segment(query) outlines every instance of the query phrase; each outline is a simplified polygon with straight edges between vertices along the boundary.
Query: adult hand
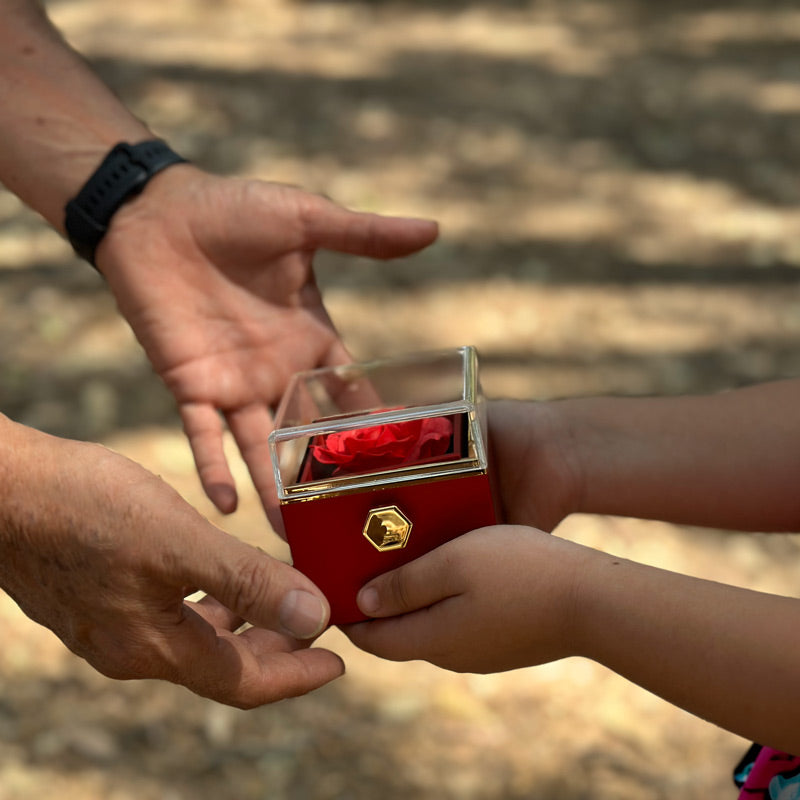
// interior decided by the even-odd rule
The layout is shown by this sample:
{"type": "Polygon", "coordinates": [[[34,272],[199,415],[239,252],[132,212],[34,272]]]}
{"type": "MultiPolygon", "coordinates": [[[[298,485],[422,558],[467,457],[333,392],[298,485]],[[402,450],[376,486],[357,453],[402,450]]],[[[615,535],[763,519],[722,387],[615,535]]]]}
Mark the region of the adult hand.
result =
{"type": "Polygon", "coordinates": [[[320,196],[285,185],[212,176],[190,165],[177,165],[163,171],[150,182],[141,196],[119,209],[97,253],[97,261],[120,307],[154,366],[175,395],[205,491],[220,511],[231,512],[237,505],[235,485],[223,451],[221,412],[234,436],[265,507],[274,512],[275,500],[267,440],[271,427],[271,411],[295,371],[347,362],[349,357],[323,305],[312,269],[313,254],[320,248],[383,259],[406,255],[429,245],[437,236],[437,225],[428,221],[385,217],[349,211],[320,196]]]}
{"type": "Polygon", "coordinates": [[[544,663],[577,653],[575,587],[581,568],[594,551],[533,529],[517,526],[497,526],[474,531],[447,543],[416,560],[371,581],[359,592],[359,606],[364,613],[380,619],[342,627],[352,641],[360,648],[384,658],[399,661],[421,659],[454,671],[488,673],[544,663]]]}
{"type": "Polygon", "coordinates": [[[316,586],[295,570],[212,526],[162,481],[138,465],[98,445],[57,439],[5,421],[2,428],[3,456],[0,460],[0,584],[32,619],[51,629],[69,648],[103,674],[116,679],[157,678],[183,685],[199,695],[238,707],[252,707],[313,690],[343,673],[342,660],[327,650],[308,647],[308,642],[325,628],[330,610],[316,586]],[[199,603],[184,600],[197,589],[208,593],[199,603]],[[253,625],[238,634],[244,621],[253,625]]]}

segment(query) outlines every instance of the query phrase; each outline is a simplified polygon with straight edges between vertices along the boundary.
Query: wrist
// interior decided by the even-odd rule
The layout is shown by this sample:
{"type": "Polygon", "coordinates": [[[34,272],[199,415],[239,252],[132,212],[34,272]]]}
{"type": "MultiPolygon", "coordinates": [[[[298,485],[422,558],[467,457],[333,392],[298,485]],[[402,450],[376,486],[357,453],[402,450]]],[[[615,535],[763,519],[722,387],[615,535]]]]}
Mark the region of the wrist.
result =
{"type": "Polygon", "coordinates": [[[169,167],[181,163],[185,163],[185,159],[174,152],[161,140],[154,139],[134,144],[120,142],[112,147],[78,192],[65,206],[65,230],[75,252],[94,266],[96,249],[106,234],[113,218],[121,206],[142,192],[153,177],[169,167]]]}
{"type": "MultiPolygon", "coordinates": [[[[517,554],[519,563],[525,563],[527,554],[527,575],[537,575],[535,588],[527,589],[527,601],[532,604],[527,613],[519,614],[526,628],[519,636],[530,636],[531,653],[535,654],[544,631],[552,637],[553,646],[548,660],[578,656],[597,660],[598,640],[606,634],[596,606],[602,587],[602,576],[607,562],[618,560],[602,552],[554,535],[547,535],[537,531],[526,530],[525,535],[531,544],[523,552],[517,554]],[[545,629],[527,623],[538,618],[545,620],[545,629]]],[[[540,658],[534,657],[529,663],[540,663],[540,658]]],[[[522,608],[526,599],[516,598],[522,608]]]]}
{"type": "Polygon", "coordinates": [[[573,575],[566,627],[570,636],[571,654],[589,659],[608,666],[609,656],[608,647],[613,649],[616,613],[626,614],[619,608],[625,604],[625,584],[629,580],[630,568],[637,566],[626,560],[604,552],[580,545],[574,545],[580,550],[573,565],[573,575]]]}
{"type": "MultiPolygon", "coordinates": [[[[204,174],[194,165],[188,162],[175,164],[159,172],[148,181],[141,192],[121,205],[111,219],[107,232],[98,245],[95,256],[97,269],[108,281],[109,287],[121,302],[120,292],[124,284],[130,290],[134,284],[141,286],[145,271],[152,277],[151,266],[163,263],[163,256],[167,248],[181,247],[173,242],[184,235],[190,220],[178,209],[183,200],[197,190],[197,176],[204,174]]],[[[176,274],[179,264],[173,260],[170,274],[176,274]]],[[[167,277],[162,272],[160,279],[167,277]]]]}
{"type": "Polygon", "coordinates": [[[551,530],[568,515],[579,510],[579,501],[582,483],[582,472],[577,443],[571,428],[572,421],[564,402],[495,401],[490,406],[491,443],[496,456],[496,478],[505,506],[505,521],[533,526],[545,530],[551,530]]]}
{"type": "Polygon", "coordinates": [[[559,519],[563,519],[571,514],[583,511],[583,499],[585,492],[585,454],[583,448],[584,438],[579,424],[581,416],[574,414],[574,405],[580,401],[565,400],[534,403],[532,409],[533,419],[545,437],[543,449],[544,459],[553,474],[551,482],[554,487],[554,495],[558,499],[560,514],[559,519]]]}
{"type": "Polygon", "coordinates": [[[557,421],[554,425],[558,430],[565,461],[570,465],[571,483],[570,508],[573,513],[635,515],[633,506],[629,506],[637,481],[647,469],[647,460],[642,458],[642,437],[635,420],[639,405],[635,399],[621,398],[588,397],[562,400],[549,404],[551,413],[557,421]]]}

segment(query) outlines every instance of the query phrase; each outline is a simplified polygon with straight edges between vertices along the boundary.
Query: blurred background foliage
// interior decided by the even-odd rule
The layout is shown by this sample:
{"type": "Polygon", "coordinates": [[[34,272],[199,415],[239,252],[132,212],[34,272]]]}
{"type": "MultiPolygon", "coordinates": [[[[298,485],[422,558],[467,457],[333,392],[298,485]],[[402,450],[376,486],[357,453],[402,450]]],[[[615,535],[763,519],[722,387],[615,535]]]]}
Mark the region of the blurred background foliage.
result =
{"type": "MultiPolygon", "coordinates": [[[[377,212],[431,216],[442,223],[441,241],[408,261],[384,264],[320,253],[316,268],[329,310],[356,358],[470,343],[481,351],[485,389],[490,396],[551,397],[590,393],[659,394],[711,391],[800,373],[800,12],[794,2],[597,0],[434,0],[414,3],[391,0],[135,0],[54,0],[47,4],[55,21],[129,106],[186,156],[213,171],[291,182],[329,195],[345,205],[377,212]]],[[[276,798],[612,799],[733,797],[728,774],[746,743],[675,709],[596,666],[576,660],[498,676],[456,676],[419,664],[390,665],[356,652],[333,630],[322,640],[348,660],[349,676],[313,695],[248,713],[222,708],[166,684],[116,684],[94,674],[2,597],[0,601],[0,800],[39,798],[276,798]]],[[[0,193],[0,409],[14,419],[60,435],[103,441],[159,473],[225,530],[288,557],[267,525],[231,448],[244,499],[236,515],[221,519],[201,495],[171,399],[154,375],[99,277],[14,197],[0,193]]],[[[771,591],[795,594],[799,574],[795,538],[751,536],[608,518],[580,517],[566,521],[556,533],[661,566],[771,591]]]]}

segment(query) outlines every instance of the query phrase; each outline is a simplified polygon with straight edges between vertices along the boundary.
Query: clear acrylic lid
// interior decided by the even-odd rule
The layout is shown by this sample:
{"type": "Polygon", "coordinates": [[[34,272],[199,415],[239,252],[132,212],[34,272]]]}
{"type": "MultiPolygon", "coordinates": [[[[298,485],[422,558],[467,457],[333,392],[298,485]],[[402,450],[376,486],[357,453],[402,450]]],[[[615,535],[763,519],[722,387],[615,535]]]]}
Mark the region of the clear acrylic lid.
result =
{"type": "Polygon", "coordinates": [[[472,346],[297,373],[292,379],[278,409],[269,445],[280,501],[336,492],[362,490],[380,484],[445,477],[450,474],[486,470],[485,423],[478,377],[477,354],[472,346]],[[422,445],[404,455],[401,440],[412,442],[415,436],[421,437],[422,445]],[[350,459],[347,465],[340,458],[350,459]]]}

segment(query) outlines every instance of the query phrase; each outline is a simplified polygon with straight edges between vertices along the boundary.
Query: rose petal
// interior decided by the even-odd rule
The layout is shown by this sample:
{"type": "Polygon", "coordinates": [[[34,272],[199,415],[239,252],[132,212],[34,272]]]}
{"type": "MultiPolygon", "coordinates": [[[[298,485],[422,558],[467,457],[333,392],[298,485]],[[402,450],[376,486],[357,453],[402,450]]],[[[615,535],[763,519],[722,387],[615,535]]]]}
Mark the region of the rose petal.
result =
{"type": "Polygon", "coordinates": [[[336,464],[338,468],[335,473],[372,471],[414,463],[421,459],[445,454],[449,450],[453,429],[452,422],[444,416],[368,427],[351,431],[335,432],[314,440],[310,446],[312,456],[321,464],[336,464]]]}

